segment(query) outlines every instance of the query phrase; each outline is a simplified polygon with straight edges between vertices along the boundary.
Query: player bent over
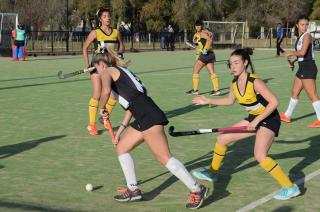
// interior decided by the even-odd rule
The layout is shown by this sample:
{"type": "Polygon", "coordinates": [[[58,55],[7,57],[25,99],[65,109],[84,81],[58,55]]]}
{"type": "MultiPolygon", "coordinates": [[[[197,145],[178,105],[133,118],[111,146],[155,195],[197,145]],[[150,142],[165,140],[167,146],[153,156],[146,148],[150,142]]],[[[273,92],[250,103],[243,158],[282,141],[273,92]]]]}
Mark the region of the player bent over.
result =
{"type": "Polygon", "coordinates": [[[192,102],[197,105],[203,105],[207,104],[218,105],[231,105],[237,99],[240,104],[244,106],[249,115],[248,117],[234,124],[233,126],[247,126],[248,132],[234,133],[224,133],[217,136],[217,141],[214,149],[212,162],[210,168],[203,171],[196,171],[192,174],[199,179],[211,181],[216,181],[218,177],[217,173],[226,154],[228,145],[243,139],[254,136],[256,137],[254,148],[254,156],[262,168],[273,177],[282,187],[281,191],[274,196],[275,199],[284,200],[300,195],[300,189],[292,182],[276,162],[270,157],[268,157],[268,152],[274,140],[274,137],[278,135],[281,123],[278,111],[277,112],[278,101],[261,79],[258,78],[254,73],[250,57],[252,50],[246,49],[236,49],[231,55],[229,61],[229,66],[234,77],[230,87],[230,92],[228,97],[219,99],[210,99],[203,96],[195,97],[192,102]],[[252,70],[248,73],[247,69],[249,65],[252,70]]]}
{"type": "MultiPolygon", "coordinates": [[[[137,184],[134,162],[130,152],[144,141],[158,161],[187,186],[191,192],[187,201],[186,207],[191,209],[200,208],[207,194],[208,190],[205,186],[198,184],[180,161],[173,157],[170,152],[167,138],[164,132],[164,126],[169,122],[163,112],[146,93],[146,89],[143,84],[131,71],[124,67],[124,64],[117,58],[111,49],[108,54],[97,54],[94,58],[94,64],[101,78],[103,87],[100,102],[105,103],[109,97],[111,90],[118,95],[119,103],[127,110],[121,125],[117,131],[115,140],[113,141],[116,146],[116,152],[127,183],[127,188],[118,190],[118,194],[113,198],[117,201],[124,202],[142,199],[142,194],[140,189],[137,184]],[[128,126],[132,116],[136,119],[128,126]],[[127,130],[124,131],[127,126],[127,130]]],[[[100,114],[108,114],[103,107],[100,114]]]]}

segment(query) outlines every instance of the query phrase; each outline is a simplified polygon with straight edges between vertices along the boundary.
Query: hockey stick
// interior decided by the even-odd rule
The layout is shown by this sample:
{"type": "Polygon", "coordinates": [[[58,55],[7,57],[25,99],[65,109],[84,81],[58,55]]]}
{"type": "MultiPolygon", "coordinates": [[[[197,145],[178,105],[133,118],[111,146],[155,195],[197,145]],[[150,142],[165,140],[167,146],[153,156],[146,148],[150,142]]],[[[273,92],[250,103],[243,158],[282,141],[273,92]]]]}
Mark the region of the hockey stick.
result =
{"type": "Polygon", "coordinates": [[[289,66],[289,67],[291,70],[292,71],[293,71],[295,67],[295,62],[299,59],[295,59],[293,60],[287,59],[289,66]]]}
{"type": "Polygon", "coordinates": [[[196,48],[193,44],[187,41],[184,43],[191,48],[194,49],[196,48]]]}
{"type": "Polygon", "coordinates": [[[187,131],[178,131],[174,132],[174,126],[170,126],[168,131],[171,136],[175,137],[184,136],[195,135],[211,133],[222,132],[234,132],[245,131],[247,128],[247,126],[234,127],[222,128],[203,129],[202,129],[187,131]]]}
{"type": "Polygon", "coordinates": [[[57,76],[58,76],[59,79],[64,79],[78,75],[81,75],[79,74],[90,72],[94,70],[95,68],[96,67],[91,67],[89,68],[80,70],[65,74],[62,73],[62,71],[59,71],[57,76]]]}
{"type": "Polygon", "coordinates": [[[112,143],[115,139],[115,136],[111,123],[109,119],[105,119],[104,121],[104,125],[108,130],[112,139],[112,143]]]}

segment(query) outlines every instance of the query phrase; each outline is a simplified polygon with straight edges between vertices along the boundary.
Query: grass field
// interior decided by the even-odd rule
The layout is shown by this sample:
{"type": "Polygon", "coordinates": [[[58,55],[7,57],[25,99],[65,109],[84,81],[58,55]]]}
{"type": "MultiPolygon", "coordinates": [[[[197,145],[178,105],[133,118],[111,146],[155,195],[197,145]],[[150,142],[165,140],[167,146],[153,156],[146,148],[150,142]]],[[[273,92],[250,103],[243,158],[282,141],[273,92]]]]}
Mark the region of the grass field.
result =
{"type": "MultiPolygon", "coordinates": [[[[29,57],[26,62],[12,62],[7,58],[0,58],[0,103],[1,107],[0,118],[0,211],[181,211],[186,211],[185,204],[188,192],[187,188],[157,162],[144,143],[133,152],[140,184],[145,196],[145,201],[126,204],[117,203],[112,199],[117,187],[123,186],[122,173],[107,131],[99,124],[102,135],[94,137],[88,134],[86,128],[88,120],[87,107],[91,92],[91,82],[87,74],[64,80],[57,79],[56,74],[59,70],[67,72],[82,68],[84,63],[81,56],[55,57],[29,57]],[[85,186],[88,182],[100,188],[92,192],[85,192],[85,186]]],[[[166,113],[172,125],[181,130],[229,126],[247,115],[243,108],[236,104],[232,106],[222,107],[192,106],[191,97],[184,94],[191,88],[191,75],[194,58],[192,51],[177,52],[152,52],[124,55],[132,61],[131,68],[145,83],[151,96],[166,113]]],[[[254,139],[248,139],[230,146],[228,155],[221,169],[220,180],[216,183],[202,182],[212,190],[201,211],[235,211],[277,190],[281,187],[257,165],[253,158],[253,147],[254,139]]],[[[291,124],[282,124],[280,133],[269,153],[295,181],[311,173],[320,169],[320,139],[319,130],[306,127],[316,118],[311,104],[304,92],[296,110],[291,124]]],[[[280,101],[279,111],[285,110],[289,100],[292,81],[294,75],[288,68],[284,59],[274,57],[276,51],[256,50],[253,59],[258,75],[263,78],[269,87],[277,96],[280,101]]],[[[209,165],[216,134],[175,138],[169,137],[170,146],[173,154],[186,165],[190,171],[209,165]]],[[[302,195],[289,201],[278,201],[272,200],[254,209],[254,211],[319,211],[320,176],[317,176],[304,184],[302,195]]],[[[225,96],[232,77],[225,63],[219,61],[216,66],[219,75],[222,92],[225,96]]],[[[201,74],[200,91],[206,93],[212,90],[207,71],[203,70],[201,74]]],[[[118,105],[110,118],[115,128],[122,119],[123,111],[118,105]]],[[[226,60],[231,51],[216,51],[217,60],[226,60]]],[[[318,65],[320,58],[316,54],[318,65]]]]}

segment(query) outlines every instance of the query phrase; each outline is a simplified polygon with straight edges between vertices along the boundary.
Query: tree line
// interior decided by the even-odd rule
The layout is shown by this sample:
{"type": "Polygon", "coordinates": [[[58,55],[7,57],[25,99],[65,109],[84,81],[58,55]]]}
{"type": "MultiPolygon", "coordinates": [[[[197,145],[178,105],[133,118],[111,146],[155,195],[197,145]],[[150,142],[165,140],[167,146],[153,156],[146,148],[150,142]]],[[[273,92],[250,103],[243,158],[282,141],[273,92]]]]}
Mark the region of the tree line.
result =
{"type": "Polygon", "coordinates": [[[196,20],[200,19],[204,20],[225,21],[247,21],[248,25],[251,29],[257,29],[261,26],[268,27],[273,27],[279,22],[293,26],[296,18],[301,14],[305,14],[314,20],[320,19],[320,0],[305,0],[301,1],[293,0],[193,0],[1,0],[0,8],[0,12],[15,12],[19,14],[19,20],[34,31],[43,30],[73,30],[79,23],[83,22],[85,26],[92,27],[95,25],[95,15],[98,8],[103,6],[110,8],[115,25],[121,22],[130,23],[135,30],[160,31],[160,29],[170,24],[174,26],[176,31],[188,30],[192,30],[196,20]]]}

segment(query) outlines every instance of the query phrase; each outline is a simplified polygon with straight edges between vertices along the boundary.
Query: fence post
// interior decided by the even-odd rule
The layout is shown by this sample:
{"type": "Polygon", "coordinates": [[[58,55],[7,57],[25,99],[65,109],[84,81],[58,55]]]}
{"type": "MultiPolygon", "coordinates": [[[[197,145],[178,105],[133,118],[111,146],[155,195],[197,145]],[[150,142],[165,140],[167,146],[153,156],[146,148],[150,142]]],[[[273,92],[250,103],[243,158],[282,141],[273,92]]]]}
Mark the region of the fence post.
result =
{"type": "Polygon", "coordinates": [[[54,50],[53,44],[54,46],[53,42],[53,38],[54,34],[53,36],[53,31],[51,31],[51,50],[52,54],[54,50]]]}

